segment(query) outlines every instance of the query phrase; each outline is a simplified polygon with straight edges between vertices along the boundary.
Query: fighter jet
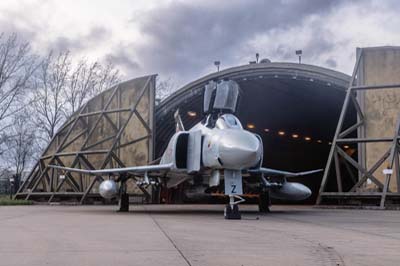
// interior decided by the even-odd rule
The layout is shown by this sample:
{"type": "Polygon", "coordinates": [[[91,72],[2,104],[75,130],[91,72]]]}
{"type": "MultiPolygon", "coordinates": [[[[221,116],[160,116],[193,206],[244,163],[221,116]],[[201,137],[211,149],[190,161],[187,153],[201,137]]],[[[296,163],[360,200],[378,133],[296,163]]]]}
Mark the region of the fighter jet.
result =
{"type": "Polygon", "coordinates": [[[183,182],[192,180],[200,176],[204,185],[209,188],[217,187],[224,181],[224,194],[229,196],[229,204],[225,205],[224,215],[225,219],[241,219],[238,204],[244,201],[243,196],[243,178],[254,179],[261,186],[259,207],[261,211],[269,211],[270,198],[286,200],[303,200],[311,196],[311,190],[302,184],[287,181],[287,178],[308,175],[322,171],[322,169],[296,173],[274,169],[262,167],[263,157],[263,144],[260,136],[244,129],[240,121],[234,114],[238,100],[240,89],[236,82],[230,81],[211,82],[205,86],[203,110],[205,115],[203,120],[190,129],[185,131],[178,109],[175,113],[176,132],[171,138],[167,147],[158,164],[120,168],[93,170],[71,168],[54,165],[49,166],[60,170],[98,176],[110,176],[110,179],[103,181],[98,188],[101,196],[107,199],[118,197],[121,211],[127,211],[129,207],[129,198],[126,192],[126,180],[130,178],[141,178],[137,183],[139,186],[160,185],[164,184],[168,187],[174,187],[183,182]]]}

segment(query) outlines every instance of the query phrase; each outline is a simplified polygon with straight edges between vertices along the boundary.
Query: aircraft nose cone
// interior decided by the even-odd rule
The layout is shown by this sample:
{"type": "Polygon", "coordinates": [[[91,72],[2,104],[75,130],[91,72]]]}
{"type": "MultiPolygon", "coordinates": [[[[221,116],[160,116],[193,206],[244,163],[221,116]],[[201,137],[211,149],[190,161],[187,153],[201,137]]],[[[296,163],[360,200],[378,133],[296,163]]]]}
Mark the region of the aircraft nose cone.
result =
{"type": "Polygon", "coordinates": [[[242,169],[251,167],[257,164],[261,157],[262,148],[261,143],[257,137],[250,132],[242,131],[232,131],[227,133],[222,140],[220,148],[220,159],[223,163],[223,167],[229,169],[242,169]]]}

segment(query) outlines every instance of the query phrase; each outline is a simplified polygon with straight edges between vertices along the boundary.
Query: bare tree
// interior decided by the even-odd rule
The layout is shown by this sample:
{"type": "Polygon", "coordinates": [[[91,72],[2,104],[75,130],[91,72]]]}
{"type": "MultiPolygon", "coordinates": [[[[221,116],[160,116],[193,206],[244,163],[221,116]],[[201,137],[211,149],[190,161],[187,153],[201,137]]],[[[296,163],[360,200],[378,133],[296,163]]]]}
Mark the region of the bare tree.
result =
{"type": "Polygon", "coordinates": [[[19,41],[16,34],[12,34],[7,37],[3,34],[0,34],[0,144],[7,138],[6,130],[11,124],[11,117],[18,112],[22,110],[25,106],[23,102],[26,91],[29,87],[29,81],[36,67],[36,58],[31,53],[29,43],[19,41]]]}
{"type": "Polygon", "coordinates": [[[96,82],[96,74],[98,66],[97,62],[90,65],[85,60],[81,60],[78,64],[76,68],[72,70],[69,78],[68,86],[64,87],[64,91],[63,91],[66,102],[67,116],[75,112],[87,99],[91,93],[94,89],[96,82]]]}
{"type": "Polygon", "coordinates": [[[75,112],[88,100],[105,89],[119,81],[119,73],[110,62],[104,66],[96,62],[90,63],[85,59],[81,59],[75,67],[71,60],[69,52],[62,52],[55,57],[52,52],[42,63],[36,75],[36,86],[34,106],[34,110],[37,115],[37,126],[45,132],[45,140],[48,141],[55,135],[56,131],[61,125],[71,114],[75,112]]]}
{"type": "Polygon", "coordinates": [[[29,164],[35,159],[35,155],[38,151],[38,147],[36,141],[36,132],[32,123],[31,117],[27,111],[23,111],[14,116],[12,125],[9,129],[9,135],[7,139],[4,144],[7,150],[2,156],[3,161],[4,161],[10,170],[20,177],[29,164]]]}
{"type": "Polygon", "coordinates": [[[51,52],[46,59],[45,58],[37,72],[35,82],[35,93],[33,107],[36,114],[36,126],[44,132],[46,140],[50,140],[54,135],[59,126],[64,122],[65,116],[65,100],[63,96],[63,92],[67,86],[68,78],[71,67],[71,62],[69,56],[69,52],[62,52],[55,56],[51,52]]]}
{"type": "Polygon", "coordinates": [[[64,95],[66,102],[66,115],[69,116],[80,108],[87,100],[115,84],[119,81],[119,72],[115,69],[113,65],[109,63],[104,67],[100,64],[96,62],[90,63],[86,60],[82,58],[74,70],[73,68],[70,75],[68,85],[64,89],[64,95]]]}
{"type": "Polygon", "coordinates": [[[103,65],[96,62],[91,63],[84,59],[80,60],[77,65],[73,64],[69,52],[61,52],[57,54],[51,52],[44,59],[39,62],[38,57],[31,53],[29,43],[20,42],[15,34],[8,36],[0,33],[0,170],[11,167],[19,174],[25,169],[27,160],[36,157],[40,146],[46,145],[69,115],[76,111],[89,99],[120,81],[119,72],[110,61],[103,65]],[[30,120],[26,118],[29,111],[30,120]],[[33,140],[34,144],[30,145],[33,140]]]}
{"type": "Polygon", "coordinates": [[[96,77],[97,81],[93,91],[91,93],[91,97],[92,97],[104,91],[105,90],[110,88],[121,81],[121,76],[118,69],[116,69],[112,62],[108,61],[105,65],[99,65],[98,71],[96,77]]]}
{"type": "Polygon", "coordinates": [[[172,78],[169,78],[162,80],[161,79],[157,77],[156,88],[156,98],[160,100],[160,101],[166,98],[178,89],[174,82],[172,78]]]}

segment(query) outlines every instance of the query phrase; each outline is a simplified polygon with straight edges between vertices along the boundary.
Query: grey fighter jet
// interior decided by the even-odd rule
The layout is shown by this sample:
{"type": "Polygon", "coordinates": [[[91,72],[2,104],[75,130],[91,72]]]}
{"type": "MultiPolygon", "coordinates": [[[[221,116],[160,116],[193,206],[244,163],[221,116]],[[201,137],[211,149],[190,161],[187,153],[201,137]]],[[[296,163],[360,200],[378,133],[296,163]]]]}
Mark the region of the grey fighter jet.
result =
{"type": "Polygon", "coordinates": [[[233,113],[235,112],[240,89],[237,82],[231,81],[211,82],[205,86],[203,110],[205,114],[204,119],[189,130],[185,130],[177,110],[175,114],[176,133],[172,136],[159,164],[121,168],[91,170],[71,168],[54,165],[50,167],[63,171],[76,172],[91,175],[113,177],[100,183],[99,191],[101,196],[108,199],[118,197],[120,204],[120,210],[129,210],[129,199],[126,193],[126,179],[139,176],[138,186],[165,184],[169,187],[173,187],[185,181],[189,181],[195,177],[201,176],[203,182],[208,188],[217,187],[224,181],[224,193],[229,196],[229,203],[225,208],[224,215],[226,219],[241,219],[238,203],[243,202],[243,178],[255,178],[262,188],[259,203],[260,211],[269,211],[270,198],[289,200],[303,200],[311,196],[311,190],[302,184],[287,181],[287,178],[308,175],[322,171],[322,169],[296,173],[262,167],[263,157],[263,145],[261,137],[244,129],[239,120],[233,113]]]}

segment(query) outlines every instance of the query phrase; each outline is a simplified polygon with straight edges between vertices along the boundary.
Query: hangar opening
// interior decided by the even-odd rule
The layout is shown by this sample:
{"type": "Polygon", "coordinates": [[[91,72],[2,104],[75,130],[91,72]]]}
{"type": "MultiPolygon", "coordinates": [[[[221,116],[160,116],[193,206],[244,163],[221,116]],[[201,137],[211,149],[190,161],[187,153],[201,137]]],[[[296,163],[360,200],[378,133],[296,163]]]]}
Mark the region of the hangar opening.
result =
{"type": "MultiPolygon", "coordinates": [[[[291,171],[300,171],[324,168],[331,146],[331,141],[334,135],[347,88],[350,80],[350,76],[336,71],[311,65],[287,63],[260,63],[231,68],[206,76],[183,87],[158,105],[156,112],[156,157],[160,157],[175,129],[173,114],[179,107],[185,128],[189,128],[201,120],[203,111],[202,107],[204,86],[210,81],[226,80],[231,79],[236,81],[241,87],[239,104],[236,114],[245,128],[262,136],[264,147],[264,166],[291,171]]],[[[311,176],[299,178],[295,181],[305,184],[313,191],[313,195],[306,203],[315,203],[322,177],[322,172],[311,176]]],[[[167,202],[178,202],[184,200],[185,196],[183,187],[164,193],[167,202]]],[[[356,111],[351,109],[345,125],[353,125],[356,120],[356,111]]],[[[353,147],[344,147],[352,156],[353,147]]],[[[332,187],[333,191],[336,184],[328,184],[326,188],[332,187]]],[[[349,183],[342,186],[350,188],[353,184],[349,183]]]]}

